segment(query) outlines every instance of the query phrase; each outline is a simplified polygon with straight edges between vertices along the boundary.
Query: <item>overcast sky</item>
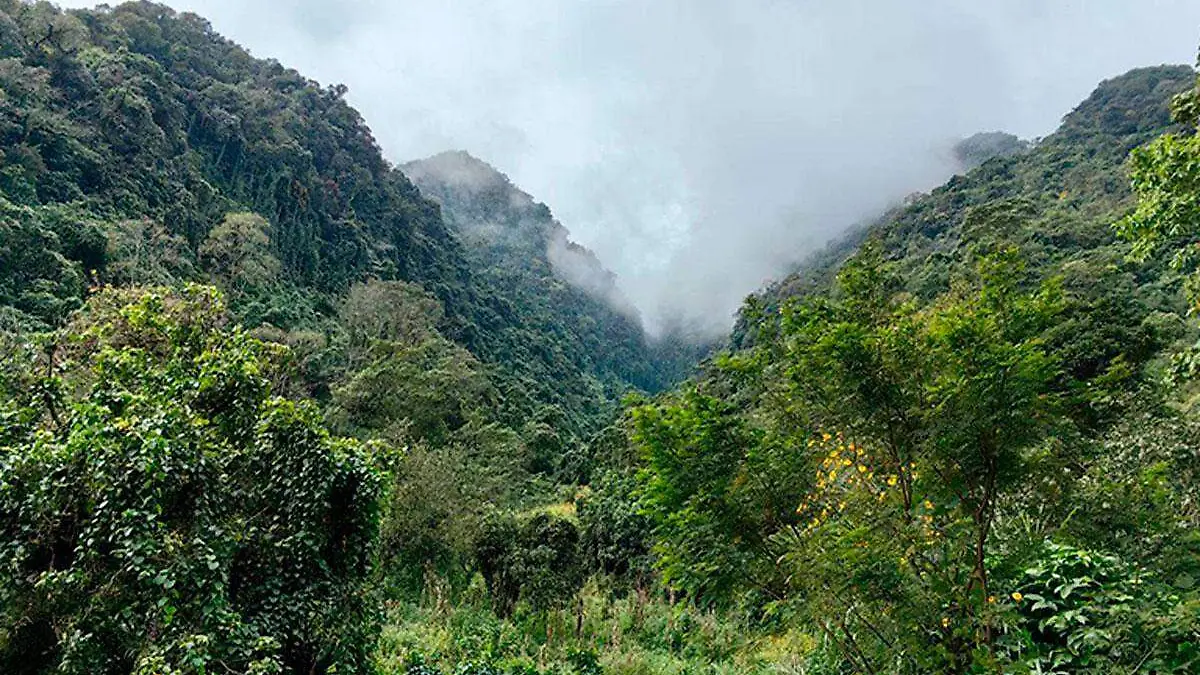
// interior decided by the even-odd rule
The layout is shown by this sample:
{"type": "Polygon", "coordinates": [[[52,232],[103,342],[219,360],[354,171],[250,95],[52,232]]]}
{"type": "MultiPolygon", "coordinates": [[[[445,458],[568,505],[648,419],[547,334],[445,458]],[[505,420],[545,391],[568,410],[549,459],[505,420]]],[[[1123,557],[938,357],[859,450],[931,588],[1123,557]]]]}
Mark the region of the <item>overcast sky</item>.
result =
{"type": "Polygon", "coordinates": [[[555,212],[577,241],[597,251],[650,322],[676,311],[724,329],[741,298],[839,231],[915,190],[932,188],[953,171],[945,150],[954,138],[999,128],[1027,137],[1045,136],[1099,81],[1138,66],[1194,62],[1200,38],[1200,0],[521,0],[167,0],[175,9],[195,11],[258,57],[272,57],[323,83],[345,83],[390,159],[398,163],[449,149],[465,149],[495,165],[555,212]]]}

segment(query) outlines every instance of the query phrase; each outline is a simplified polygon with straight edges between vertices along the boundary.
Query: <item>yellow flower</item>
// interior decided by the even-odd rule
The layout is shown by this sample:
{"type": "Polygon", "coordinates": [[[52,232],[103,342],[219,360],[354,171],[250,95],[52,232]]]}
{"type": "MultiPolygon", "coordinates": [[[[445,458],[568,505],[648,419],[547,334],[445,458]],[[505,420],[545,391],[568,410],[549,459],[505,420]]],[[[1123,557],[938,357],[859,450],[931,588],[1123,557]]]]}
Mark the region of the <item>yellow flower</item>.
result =
{"type": "Polygon", "coordinates": [[[923,503],[924,507],[928,510],[932,510],[933,509],[933,505],[929,500],[925,500],[923,503]]]}
{"type": "Polygon", "coordinates": [[[823,433],[822,436],[823,440],[827,442],[833,437],[828,433],[823,433]]]}
{"type": "Polygon", "coordinates": [[[866,473],[867,471],[867,467],[863,465],[858,465],[858,470],[860,474],[862,473],[866,473]]]}
{"type": "Polygon", "coordinates": [[[1024,597],[1022,593],[1018,592],[1013,592],[1011,595],[1014,601],[1018,602],[1018,603],[1022,601],[1023,597],[1024,597]]]}
{"type": "Polygon", "coordinates": [[[997,601],[994,595],[987,597],[987,601],[989,604],[993,604],[997,601]]]}
{"type": "Polygon", "coordinates": [[[889,486],[896,486],[898,481],[897,477],[894,475],[889,476],[889,477],[887,482],[889,486]]]}
{"type": "Polygon", "coordinates": [[[950,620],[948,618],[944,617],[942,619],[942,626],[947,628],[950,624],[950,620]]]}

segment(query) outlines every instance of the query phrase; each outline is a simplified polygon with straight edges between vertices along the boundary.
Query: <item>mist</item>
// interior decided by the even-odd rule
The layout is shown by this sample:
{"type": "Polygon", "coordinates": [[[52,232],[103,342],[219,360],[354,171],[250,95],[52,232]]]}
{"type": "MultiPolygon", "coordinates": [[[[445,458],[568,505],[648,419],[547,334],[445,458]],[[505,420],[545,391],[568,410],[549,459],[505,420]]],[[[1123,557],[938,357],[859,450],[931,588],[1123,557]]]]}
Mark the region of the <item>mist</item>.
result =
{"type": "Polygon", "coordinates": [[[490,162],[550,208],[578,242],[596,252],[651,329],[680,320],[716,334],[727,329],[742,298],[836,235],[914,191],[930,189],[956,171],[949,144],[979,131],[1004,130],[1029,138],[1047,135],[1101,80],[1138,66],[1193,62],[1200,39],[1200,3],[1193,0],[1014,0],[986,3],[951,0],[736,0],[705,2],[686,0],[562,2],[558,0],[401,2],[370,0],[168,0],[174,8],[201,13],[220,32],[262,57],[272,57],[323,83],[346,83],[350,101],[362,111],[389,159],[397,163],[451,149],[464,149],[490,162]]]}

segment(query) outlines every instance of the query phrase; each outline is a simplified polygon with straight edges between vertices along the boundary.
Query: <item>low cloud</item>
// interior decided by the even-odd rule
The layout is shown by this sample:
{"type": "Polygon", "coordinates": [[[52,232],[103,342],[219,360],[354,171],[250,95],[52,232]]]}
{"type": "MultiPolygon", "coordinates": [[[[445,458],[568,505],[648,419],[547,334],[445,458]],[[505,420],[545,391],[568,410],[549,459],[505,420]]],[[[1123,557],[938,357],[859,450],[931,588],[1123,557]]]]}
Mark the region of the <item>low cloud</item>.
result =
{"type": "Polygon", "coordinates": [[[1045,135],[1101,80],[1137,66],[1193,61],[1200,34],[1200,4],[1192,0],[1013,0],[996,4],[953,0],[728,0],[724,2],[691,0],[563,2],[558,0],[407,2],[368,0],[169,0],[174,6],[208,16],[217,30],[248,47],[256,56],[273,57],[322,82],[345,82],[391,160],[398,162],[463,148],[504,170],[516,184],[550,206],[575,239],[595,251],[651,326],[678,319],[724,331],[740,299],[845,228],[910,193],[936,185],[956,169],[948,147],[959,138],[997,128],[1028,137],[1045,135]]]}

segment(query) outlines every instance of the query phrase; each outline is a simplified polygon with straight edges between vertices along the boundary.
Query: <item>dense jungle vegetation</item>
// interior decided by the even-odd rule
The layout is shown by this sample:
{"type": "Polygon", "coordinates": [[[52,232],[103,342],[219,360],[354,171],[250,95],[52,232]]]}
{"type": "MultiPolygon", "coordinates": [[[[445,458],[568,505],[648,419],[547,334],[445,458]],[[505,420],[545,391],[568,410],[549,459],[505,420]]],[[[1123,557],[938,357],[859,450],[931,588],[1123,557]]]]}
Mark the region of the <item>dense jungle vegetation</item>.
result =
{"type": "Polygon", "coordinates": [[[322,87],[275,62],[254,59],[199,18],[147,2],[65,13],[46,3],[0,0],[0,673],[386,673],[462,675],[644,673],[1194,673],[1200,670],[1200,360],[1200,80],[1184,65],[1143,68],[1102,83],[1050,136],[1032,143],[989,132],[959,146],[966,173],[904,203],[746,301],[725,351],[675,336],[651,341],[595,256],[573,244],[546,207],[464,152],[391,167],[340,87],[322,87]]]}

